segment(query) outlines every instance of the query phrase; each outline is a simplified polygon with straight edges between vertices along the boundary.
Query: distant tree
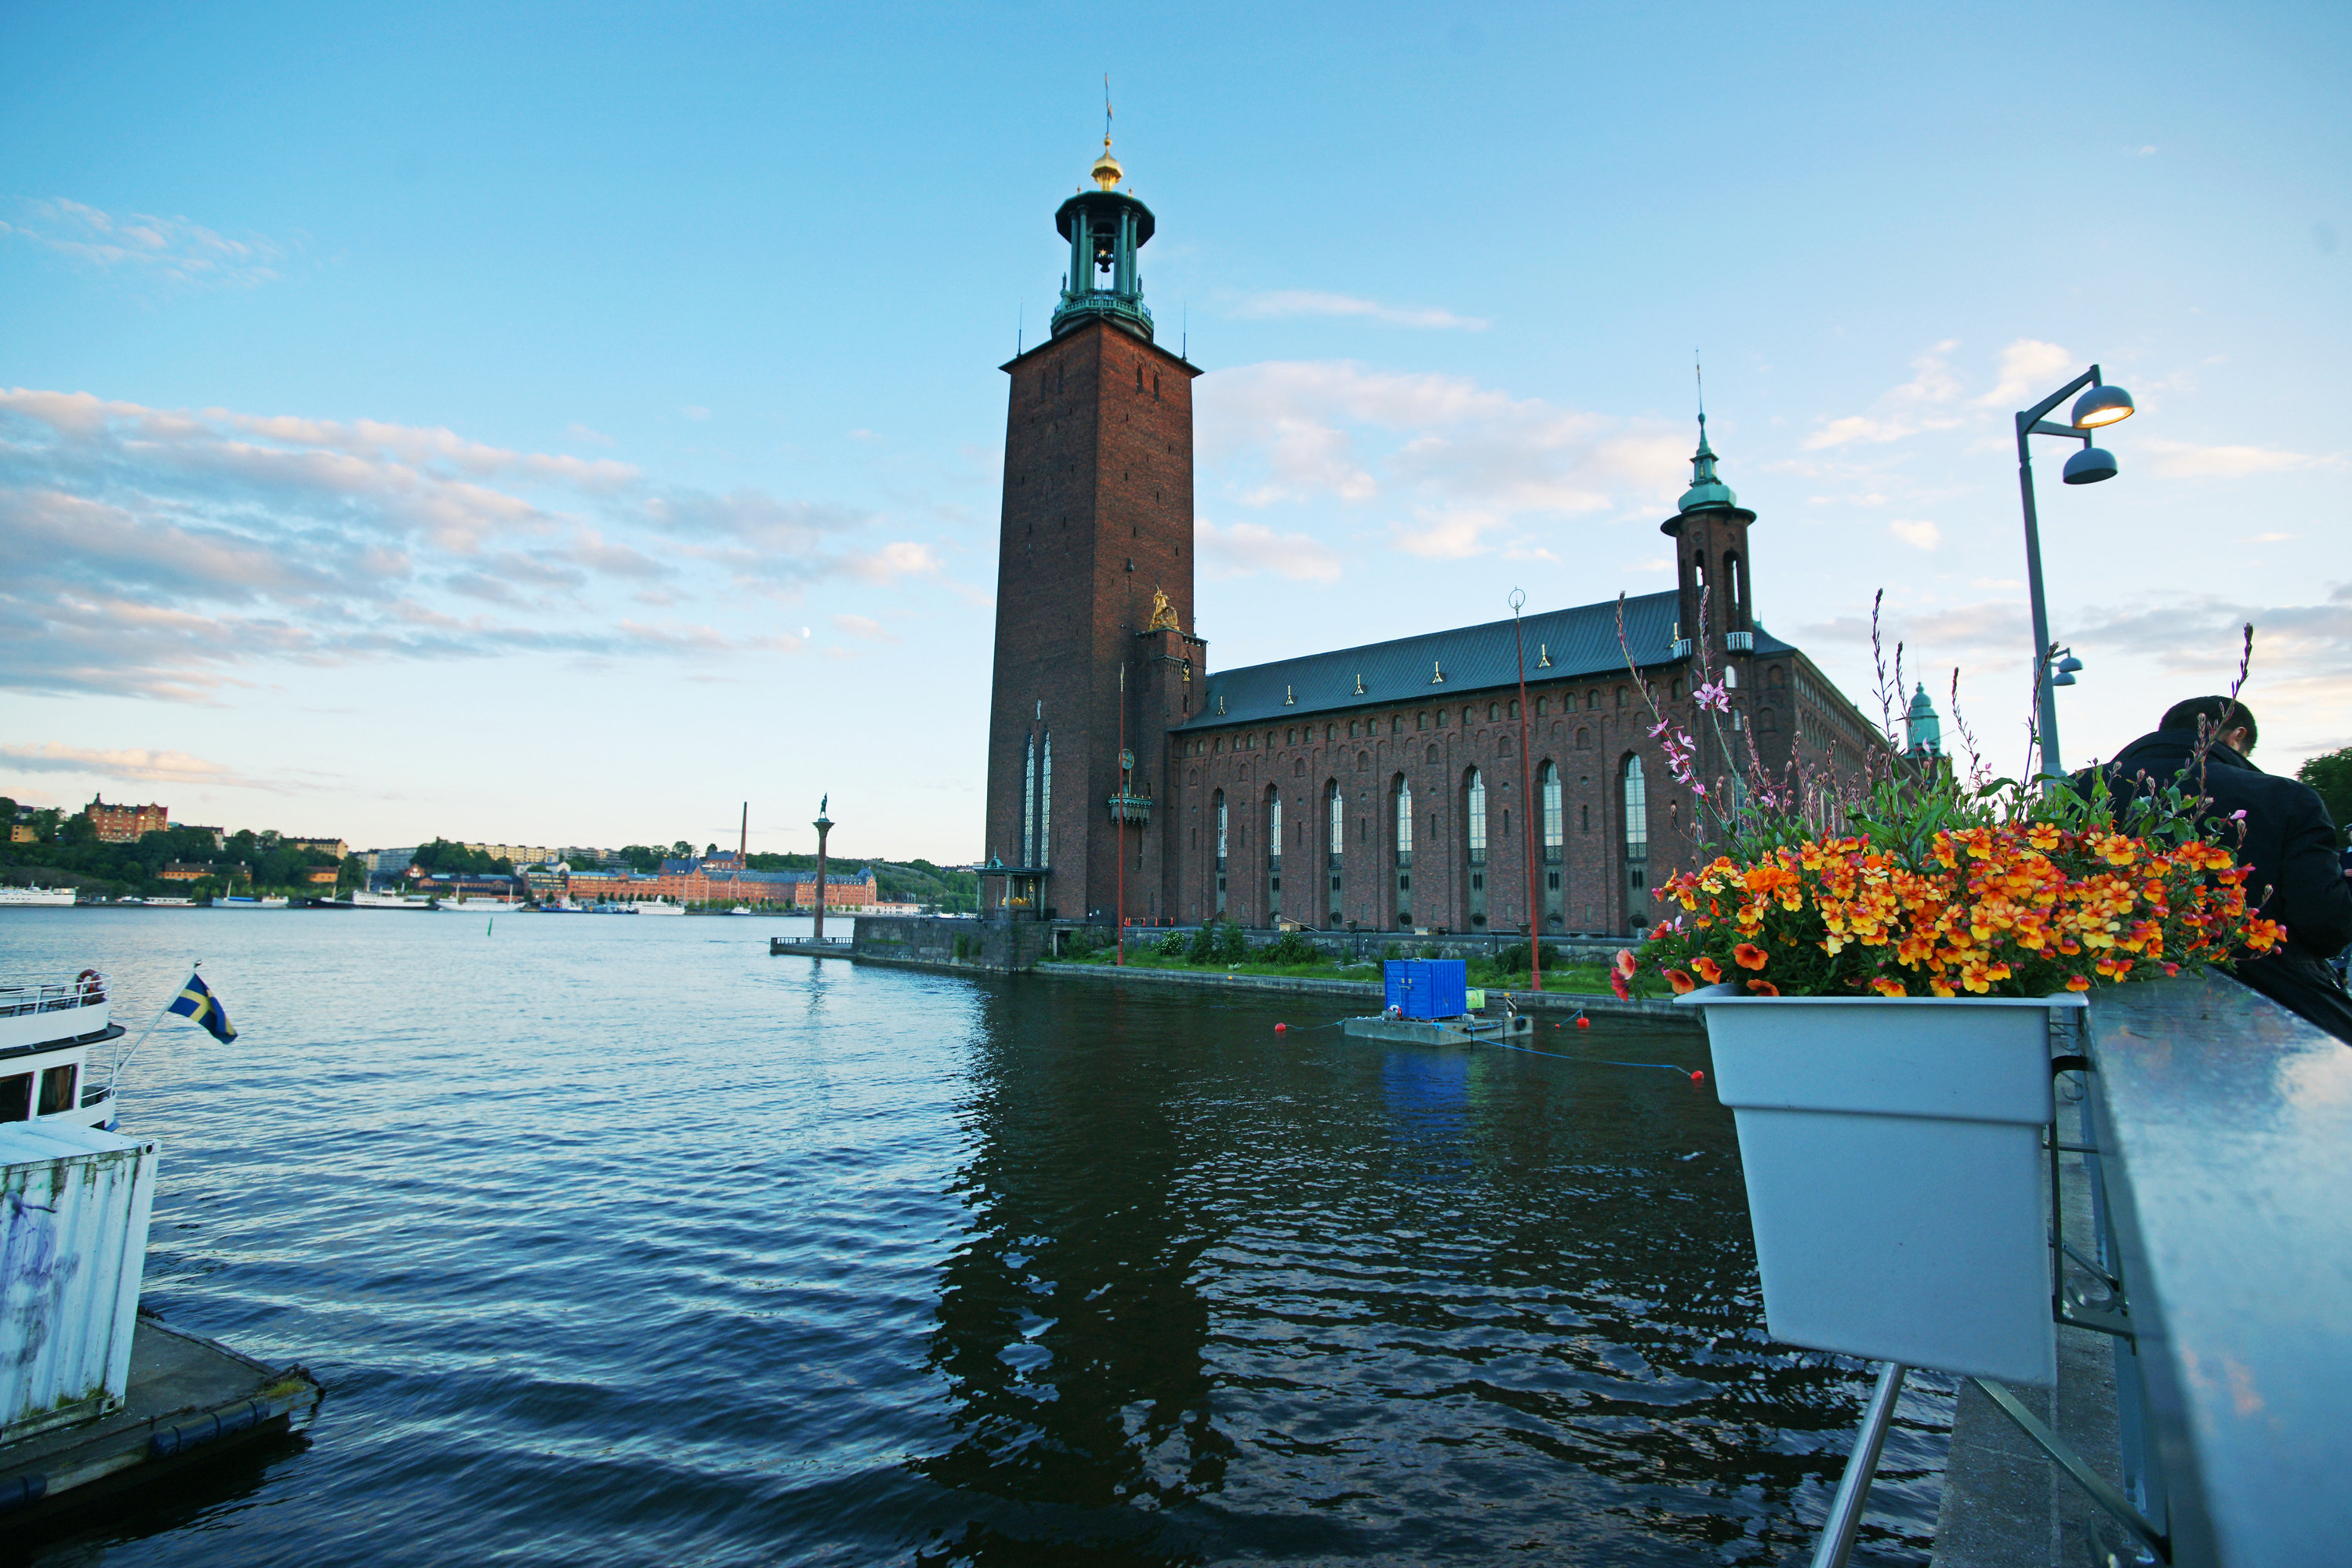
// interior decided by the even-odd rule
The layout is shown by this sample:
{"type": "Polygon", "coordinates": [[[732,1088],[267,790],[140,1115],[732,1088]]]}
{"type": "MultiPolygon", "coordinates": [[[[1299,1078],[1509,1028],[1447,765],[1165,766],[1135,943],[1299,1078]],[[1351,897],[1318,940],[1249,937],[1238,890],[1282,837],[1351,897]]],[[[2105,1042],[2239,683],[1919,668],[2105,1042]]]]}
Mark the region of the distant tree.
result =
{"type": "Polygon", "coordinates": [[[77,814],[65,819],[58,835],[58,843],[74,846],[91,845],[98,843],[96,826],[86,815],[77,814]]]}
{"type": "Polygon", "coordinates": [[[671,854],[679,858],[689,858],[694,854],[690,843],[684,840],[675,841],[671,848],[671,854]]]}
{"type": "Polygon", "coordinates": [[[2340,844],[2352,844],[2352,747],[2347,747],[2307,760],[2297,771],[2296,777],[2319,793],[2338,832],[2340,844]]]}

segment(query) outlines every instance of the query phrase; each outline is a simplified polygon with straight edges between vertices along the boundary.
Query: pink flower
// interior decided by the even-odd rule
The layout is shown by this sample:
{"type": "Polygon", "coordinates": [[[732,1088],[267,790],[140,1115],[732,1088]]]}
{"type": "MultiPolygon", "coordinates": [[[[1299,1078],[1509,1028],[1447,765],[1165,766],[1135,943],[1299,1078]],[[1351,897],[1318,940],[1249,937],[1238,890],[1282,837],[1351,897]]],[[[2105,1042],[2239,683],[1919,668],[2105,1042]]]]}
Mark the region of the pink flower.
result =
{"type": "Polygon", "coordinates": [[[2246,810],[2241,809],[2231,814],[2230,820],[2242,822],[2246,820],[2248,815],[2246,810]]]}
{"type": "Polygon", "coordinates": [[[1697,688],[1693,694],[1695,701],[1700,709],[1710,709],[1727,713],[1731,708],[1727,690],[1719,680],[1697,688]]]}

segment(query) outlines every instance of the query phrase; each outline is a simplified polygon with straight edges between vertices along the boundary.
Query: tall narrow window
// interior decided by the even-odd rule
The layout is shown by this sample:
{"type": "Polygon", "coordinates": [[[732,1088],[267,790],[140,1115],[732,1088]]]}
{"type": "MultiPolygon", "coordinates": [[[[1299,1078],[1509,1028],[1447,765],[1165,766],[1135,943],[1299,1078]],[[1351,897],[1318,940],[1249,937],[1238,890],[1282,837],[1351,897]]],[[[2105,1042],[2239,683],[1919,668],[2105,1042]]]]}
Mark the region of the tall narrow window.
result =
{"type": "Polygon", "coordinates": [[[1022,802],[1020,863],[1024,868],[1035,865],[1035,826],[1037,738],[1033,732],[1026,740],[1022,802]]]}
{"type": "Polygon", "coordinates": [[[1216,793],[1213,805],[1215,837],[1214,892],[1214,913],[1221,917],[1226,912],[1227,900],[1228,813],[1225,794],[1221,790],[1216,793]]]}
{"type": "Polygon", "coordinates": [[[1393,914],[1397,927],[1409,929],[1412,925],[1411,869],[1412,855],[1413,809],[1410,783],[1400,774],[1394,785],[1395,861],[1393,914]]]}
{"type": "Polygon", "coordinates": [[[1279,921],[1281,910],[1282,868],[1284,837],[1282,800],[1277,793],[1269,797],[1267,821],[1267,911],[1270,923],[1279,921]]]}
{"type": "Polygon", "coordinates": [[[1038,841],[1035,865],[1043,868],[1050,866],[1051,838],[1052,776],[1053,771],[1051,735],[1047,731],[1043,739],[1038,784],[1037,815],[1038,841]]]}
{"type": "Polygon", "coordinates": [[[1486,795],[1482,773],[1475,768],[1470,771],[1466,793],[1466,820],[1469,865],[1482,868],[1486,861],[1486,795]]]}
{"type": "Polygon", "coordinates": [[[1344,795],[1335,779],[1327,787],[1327,815],[1328,904],[1333,927],[1337,927],[1342,920],[1342,858],[1344,844],[1345,805],[1344,795]]]}
{"type": "Polygon", "coordinates": [[[1647,814],[1645,780],[1640,756],[1628,754],[1622,773],[1623,828],[1625,857],[1624,891],[1626,930],[1638,932],[1647,923],[1649,904],[1647,883],[1647,814]]]}
{"type": "Polygon", "coordinates": [[[1546,762],[1539,770],[1541,798],[1543,858],[1549,862],[1559,862],[1563,858],[1562,784],[1559,773],[1553,763],[1546,762]]]}

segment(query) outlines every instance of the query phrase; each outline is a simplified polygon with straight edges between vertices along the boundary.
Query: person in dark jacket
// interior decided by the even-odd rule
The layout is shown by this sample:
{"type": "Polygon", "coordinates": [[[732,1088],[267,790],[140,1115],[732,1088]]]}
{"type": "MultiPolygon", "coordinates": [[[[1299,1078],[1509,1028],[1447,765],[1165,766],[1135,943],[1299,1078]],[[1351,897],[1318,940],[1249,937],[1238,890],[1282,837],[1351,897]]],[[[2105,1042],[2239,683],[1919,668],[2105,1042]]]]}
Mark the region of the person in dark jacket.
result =
{"type": "Polygon", "coordinates": [[[2117,796],[2180,781],[2183,791],[2205,795],[2207,818],[2242,816],[2242,841],[2222,840],[2252,872],[2245,885],[2249,906],[2286,927],[2286,941],[2268,954],[2242,957],[2234,963],[2234,977],[2346,1042],[2352,1043],[2352,1002],[2329,961],[2352,942],[2352,879],[2338,858],[2338,835],[2317,792],[2295,780],[2266,774],[2247,760],[2259,734],[2254,716],[2242,702],[2210,696],[2183,701],[2165,712],[2159,729],[2131,742],[2104,768],[2117,796]],[[2197,756],[2202,737],[2211,737],[2200,766],[2197,756]]]}

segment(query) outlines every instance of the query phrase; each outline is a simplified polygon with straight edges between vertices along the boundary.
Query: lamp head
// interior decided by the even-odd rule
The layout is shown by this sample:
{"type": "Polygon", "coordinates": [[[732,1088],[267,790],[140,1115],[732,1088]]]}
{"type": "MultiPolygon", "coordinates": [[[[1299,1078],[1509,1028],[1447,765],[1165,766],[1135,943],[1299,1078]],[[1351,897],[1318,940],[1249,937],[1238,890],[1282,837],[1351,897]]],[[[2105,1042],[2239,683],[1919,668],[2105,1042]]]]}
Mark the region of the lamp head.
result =
{"type": "Polygon", "coordinates": [[[2054,667],[2061,674],[2069,675],[2079,671],[2084,668],[2083,661],[2073,656],[2070,652],[2059,659],[2054,667]]]}
{"type": "Polygon", "coordinates": [[[2136,412],[2136,406],[2129,394],[2120,386],[2107,384],[2086,390],[2076,401],[2072,411],[2071,422],[2079,428],[2094,428],[2115,423],[2130,416],[2136,412]]]}
{"type": "Polygon", "coordinates": [[[2117,471],[2116,461],[2111,453],[2096,447],[2087,447],[2066,460],[2062,472],[2063,481],[2069,485],[2095,483],[2114,478],[2117,471]]]}
{"type": "Polygon", "coordinates": [[[2049,683],[2053,687],[2067,687],[2076,684],[2076,676],[2063,671],[2053,676],[2049,683]]]}

